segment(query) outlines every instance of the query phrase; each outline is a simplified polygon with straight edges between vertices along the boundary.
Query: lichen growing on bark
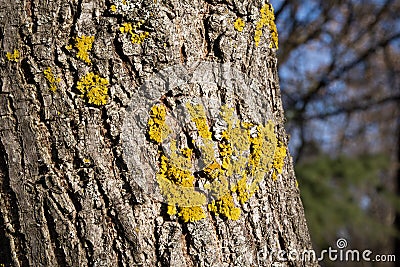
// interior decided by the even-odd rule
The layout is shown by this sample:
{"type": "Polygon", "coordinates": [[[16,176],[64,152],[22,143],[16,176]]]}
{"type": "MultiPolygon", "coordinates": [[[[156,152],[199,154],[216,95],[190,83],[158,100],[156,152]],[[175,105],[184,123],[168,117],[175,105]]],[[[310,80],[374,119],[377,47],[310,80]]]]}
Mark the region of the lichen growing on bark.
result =
{"type": "Polygon", "coordinates": [[[194,184],[195,178],[193,174],[191,159],[192,155],[191,149],[185,148],[178,150],[176,146],[176,142],[173,140],[170,144],[171,153],[169,157],[165,156],[163,152],[160,152],[160,168],[157,174],[157,181],[162,193],[165,197],[168,204],[168,209],[167,211],[169,215],[178,215],[184,222],[195,221],[205,218],[205,214],[201,207],[206,203],[206,197],[199,192],[195,191],[194,184]]]}
{"type": "Polygon", "coordinates": [[[234,27],[237,31],[242,32],[245,26],[245,21],[244,23],[243,19],[239,18],[238,17],[234,23],[234,27]]]}
{"type": "Polygon", "coordinates": [[[151,0],[111,0],[110,6],[110,10],[112,14],[117,14],[122,16],[129,21],[137,21],[140,19],[148,20],[153,14],[154,10],[157,5],[157,1],[151,0]]]}
{"type": "Polygon", "coordinates": [[[237,220],[240,218],[241,212],[240,208],[236,207],[233,201],[233,199],[232,195],[228,194],[227,194],[216,200],[214,200],[208,205],[208,209],[212,212],[216,214],[220,214],[231,220],[237,220]]]}
{"type": "Polygon", "coordinates": [[[287,152],[286,146],[283,143],[279,142],[274,156],[273,165],[274,170],[272,176],[274,180],[276,180],[278,175],[282,173],[284,165],[284,160],[286,156],[287,152]]]}
{"type": "Polygon", "coordinates": [[[88,103],[100,106],[106,104],[108,99],[108,80],[97,75],[92,72],[90,72],[80,78],[77,84],[76,88],[83,94],[81,96],[86,99],[88,103]]]}
{"type": "Polygon", "coordinates": [[[274,47],[278,50],[278,35],[277,28],[275,22],[274,7],[270,4],[266,4],[261,8],[260,13],[260,18],[257,23],[255,32],[254,37],[255,45],[258,46],[263,32],[263,29],[266,25],[269,29],[272,41],[269,45],[270,49],[274,47]]]}
{"type": "Polygon", "coordinates": [[[55,76],[52,71],[50,67],[47,67],[43,72],[47,81],[48,85],[50,90],[54,92],[57,90],[57,86],[61,79],[60,78],[55,76]]]}
{"type": "Polygon", "coordinates": [[[8,60],[9,61],[18,62],[20,58],[20,54],[18,50],[16,49],[14,49],[13,53],[7,52],[6,57],[8,60]]]}
{"type": "Polygon", "coordinates": [[[121,27],[120,28],[121,33],[129,33],[131,37],[131,42],[134,44],[140,44],[149,36],[149,32],[145,31],[139,31],[139,29],[143,23],[145,21],[140,21],[135,24],[133,24],[129,22],[123,23],[121,27]]]}
{"type": "MultiPolygon", "coordinates": [[[[94,40],[94,36],[87,36],[83,35],[80,37],[78,36],[74,38],[75,43],[74,44],[75,49],[76,47],[77,52],[76,57],[81,60],[90,65],[91,65],[91,60],[89,57],[89,53],[92,49],[93,44],[94,40]]],[[[72,45],[68,45],[67,48],[68,50],[72,49],[72,45]]]]}
{"type": "Polygon", "coordinates": [[[161,104],[157,104],[159,105],[154,105],[151,109],[150,114],[150,118],[148,121],[148,133],[150,140],[156,143],[161,143],[167,135],[168,133],[168,128],[165,124],[166,112],[166,107],[161,104]]]}
{"type": "Polygon", "coordinates": [[[192,143],[200,154],[200,158],[196,159],[192,148],[185,147],[185,144],[174,139],[168,140],[169,148],[163,147],[167,144],[160,144],[174,133],[166,124],[168,113],[166,107],[161,104],[154,105],[151,109],[148,124],[148,135],[150,140],[160,145],[159,150],[160,160],[159,170],[156,176],[158,184],[167,203],[167,214],[172,215],[178,215],[184,222],[195,221],[205,218],[203,206],[207,203],[206,197],[210,198],[207,208],[211,212],[231,220],[236,220],[240,218],[241,210],[235,203],[245,204],[258,189],[258,185],[270,171],[278,173],[282,172],[286,150],[284,144],[278,142],[274,129],[274,124],[270,121],[265,125],[239,121],[234,109],[225,105],[221,106],[219,116],[211,132],[203,104],[194,104],[187,102],[185,106],[191,122],[195,125],[199,140],[192,143]],[[202,172],[207,180],[202,190],[195,189],[196,175],[193,168],[197,160],[201,160],[203,167],[202,172]],[[237,181],[232,177],[240,177],[237,181]]]}

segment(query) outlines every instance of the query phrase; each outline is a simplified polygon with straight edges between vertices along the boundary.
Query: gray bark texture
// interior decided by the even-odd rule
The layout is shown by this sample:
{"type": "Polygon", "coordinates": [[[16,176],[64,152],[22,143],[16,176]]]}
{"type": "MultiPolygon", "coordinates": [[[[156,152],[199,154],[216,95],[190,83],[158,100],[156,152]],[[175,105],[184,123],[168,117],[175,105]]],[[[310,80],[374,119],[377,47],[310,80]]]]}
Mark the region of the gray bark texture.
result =
{"type": "MultiPolygon", "coordinates": [[[[238,201],[239,194],[232,189],[232,198],[240,213],[240,218],[231,219],[222,210],[212,213],[207,205],[221,196],[210,196],[201,207],[203,218],[185,220],[179,203],[175,206],[181,210],[175,214],[166,209],[172,202],[158,186],[156,177],[160,176],[160,154],[173,155],[173,138],[179,148],[189,146],[194,152],[191,160],[197,167],[192,171],[196,180],[193,192],[201,192],[209,181],[200,174],[206,162],[201,144],[209,144],[202,137],[194,115],[188,115],[188,103],[200,103],[206,114],[207,123],[213,133],[212,146],[218,155],[218,127],[229,127],[217,122],[222,106],[232,107],[236,120],[261,125],[272,121],[278,142],[287,147],[288,139],[283,127],[284,119],[277,73],[276,52],[266,25],[258,46],[254,42],[254,34],[263,4],[260,0],[241,1],[193,0],[125,0],[0,0],[1,47],[0,130],[0,266],[317,266],[316,262],[265,256],[268,251],[312,249],[290,155],[285,155],[283,169],[274,175],[272,168],[257,184],[257,191],[242,203],[238,201]],[[165,106],[169,137],[157,142],[151,140],[148,123],[153,105],[165,106]],[[90,89],[80,89],[81,78],[91,72],[105,79],[105,95],[90,96],[90,89]],[[234,69],[246,76],[249,83],[235,80],[234,69]],[[235,21],[240,17],[245,23],[243,31],[234,28],[235,21]],[[94,36],[79,48],[79,39],[94,36]],[[129,30],[125,24],[130,22],[134,29],[129,30]]],[[[256,153],[249,148],[246,156],[256,153]]]]}

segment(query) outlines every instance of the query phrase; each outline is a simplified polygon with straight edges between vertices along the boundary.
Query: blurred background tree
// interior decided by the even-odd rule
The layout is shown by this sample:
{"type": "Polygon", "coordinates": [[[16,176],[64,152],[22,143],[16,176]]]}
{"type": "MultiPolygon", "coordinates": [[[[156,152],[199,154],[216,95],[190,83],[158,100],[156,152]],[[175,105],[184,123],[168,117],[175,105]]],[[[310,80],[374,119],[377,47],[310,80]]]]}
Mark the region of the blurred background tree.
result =
{"type": "MultiPolygon", "coordinates": [[[[287,119],[287,129],[291,136],[290,148],[296,162],[297,174],[312,238],[317,251],[335,245],[337,238],[347,238],[350,248],[369,249],[375,253],[394,254],[400,255],[399,231],[400,227],[399,176],[400,136],[400,0],[349,0],[345,1],[317,0],[272,0],[275,11],[279,34],[278,59],[282,93],[287,119]]],[[[366,263],[362,266],[400,266],[393,264],[366,263]]],[[[342,266],[337,262],[324,261],[322,266],[342,266]]]]}

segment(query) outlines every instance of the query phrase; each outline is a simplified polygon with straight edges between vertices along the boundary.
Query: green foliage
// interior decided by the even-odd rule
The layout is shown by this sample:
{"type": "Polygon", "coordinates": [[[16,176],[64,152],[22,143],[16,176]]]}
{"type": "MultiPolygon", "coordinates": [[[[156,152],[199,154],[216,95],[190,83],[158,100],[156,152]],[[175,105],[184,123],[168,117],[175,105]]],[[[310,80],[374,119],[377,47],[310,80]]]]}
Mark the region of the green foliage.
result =
{"type": "Polygon", "coordinates": [[[394,230],[378,222],[378,218],[373,218],[372,213],[372,207],[367,205],[362,205],[362,199],[369,198],[381,197],[389,201],[386,197],[389,195],[387,191],[382,190],[383,186],[381,181],[388,172],[389,160],[387,156],[381,155],[363,155],[356,157],[351,157],[343,155],[336,158],[332,158],[327,155],[321,155],[305,162],[299,162],[296,167],[296,171],[300,187],[306,215],[311,234],[312,239],[315,244],[316,248],[322,249],[334,244],[337,237],[340,237],[340,232],[351,232],[354,228],[360,233],[374,239],[383,235],[392,234],[394,230]],[[379,231],[371,231],[371,229],[379,229],[379,231]]]}

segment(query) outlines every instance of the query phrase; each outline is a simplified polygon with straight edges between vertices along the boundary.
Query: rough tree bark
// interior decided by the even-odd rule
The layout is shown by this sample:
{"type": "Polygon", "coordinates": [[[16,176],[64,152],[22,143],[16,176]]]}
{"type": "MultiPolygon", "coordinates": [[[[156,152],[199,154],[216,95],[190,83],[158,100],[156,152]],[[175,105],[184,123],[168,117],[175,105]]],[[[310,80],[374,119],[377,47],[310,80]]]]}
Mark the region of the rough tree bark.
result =
{"type": "Polygon", "coordinates": [[[115,0],[1,0],[0,8],[2,56],[1,61],[0,116],[0,262],[4,266],[273,266],[314,266],[318,263],[276,257],[265,257],[267,251],[311,249],[311,245],[290,155],[279,158],[277,151],[287,145],[288,139],[283,128],[284,119],[276,67],[276,45],[271,37],[273,30],[261,8],[266,6],[259,0],[241,1],[115,0]],[[183,203],[174,203],[157,187],[158,177],[171,178],[176,174],[162,174],[162,154],[174,165],[172,143],[176,140],[180,151],[190,151],[190,162],[196,166],[184,173],[196,179],[191,192],[207,198],[196,211],[189,204],[185,218],[183,203]],[[234,141],[217,136],[218,117],[226,134],[230,118],[220,119],[224,110],[237,123],[230,130],[243,139],[248,148],[241,151],[249,160],[241,170],[233,172],[232,177],[261,168],[262,178],[250,191],[251,176],[242,193],[235,186],[239,181],[230,179],[227,189],[230,202],[215,204],[224,195],[215,193],[206,194],[206,184],[213,186],[222,184],[236,158],[234,141]],[[274,136],[263,139],[272,151],[258,151],[255,142],[263,125],[271,125],[274,136]],[[207,141],[215,153],[214,166],[220,173],[213,179],[205,158],[207,141]],[[169,126],[155,125],[156,133],[151,133],[150,121],[158,116],[151,108],[156,106],[166,113],[158,119],[169,126]],[[209,78],[207,86],[190,78],[199,66],[207,66],[200,71],[200,76],[209,78]],[[252,83],[232,82],[232,69],[238,70],[252,83]],[[203,138],[199,124],[206,121],[209,141],[203,138]],[[146,83],[150,79],[167,81],[162,85],[153,87],[146,83]],[[254,163],[257,155],[266,160],[267,166],[261,167],[254,163]],[[173,86],[173,82],[182,78],[186,83],[181,86],[173,86]],[[229,155],[223,154],[223,144],[232,150],[229,155]],[[208,65],[203,62],[230,63],[222,65],[208,65]],[[255,42],[257,29],[261,39],[255,42]]]}

